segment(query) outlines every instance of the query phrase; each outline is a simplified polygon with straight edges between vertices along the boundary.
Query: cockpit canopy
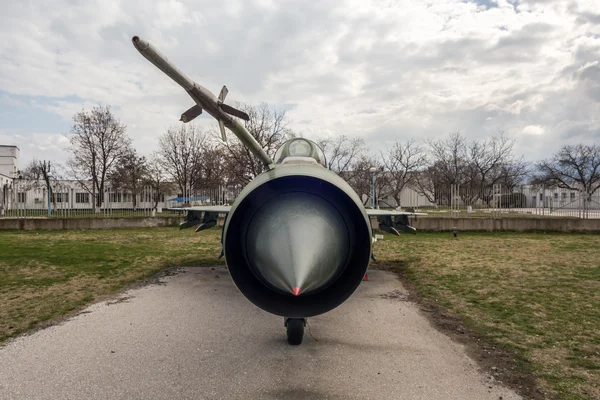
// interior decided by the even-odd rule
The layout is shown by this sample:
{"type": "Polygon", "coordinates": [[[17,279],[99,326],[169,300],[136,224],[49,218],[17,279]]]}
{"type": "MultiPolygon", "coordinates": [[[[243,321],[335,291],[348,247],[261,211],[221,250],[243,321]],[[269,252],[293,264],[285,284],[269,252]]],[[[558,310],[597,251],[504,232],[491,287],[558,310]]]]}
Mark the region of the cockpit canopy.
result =
{"type": "Polygon", "coordinates": [[[307,159],[311,159],[311,163],[314,161],[324,167],[327,167],[325,156],[322,150],[315,142],[302,138],[295,138],[290,140],[289,140],[282,144],[275,154],[274,161],[277,164],[285,163],[289,162],[294,163],[301,163],[306,162],[307,159]]]}

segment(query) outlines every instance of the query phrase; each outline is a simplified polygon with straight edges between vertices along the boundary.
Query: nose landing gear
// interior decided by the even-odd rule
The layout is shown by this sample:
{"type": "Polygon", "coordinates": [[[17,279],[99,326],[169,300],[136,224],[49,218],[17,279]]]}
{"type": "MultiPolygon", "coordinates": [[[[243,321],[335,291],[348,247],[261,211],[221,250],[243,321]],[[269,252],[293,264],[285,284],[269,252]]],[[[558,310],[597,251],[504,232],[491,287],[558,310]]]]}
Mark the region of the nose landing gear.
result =
{"type": "Polygon", "coordinates": [[[284,323],[285,328],[286,326],[287,338],[289,345],[300,345],[303,339],[304,329],[306,325],[306,318],[285,318],[284,323]]]}

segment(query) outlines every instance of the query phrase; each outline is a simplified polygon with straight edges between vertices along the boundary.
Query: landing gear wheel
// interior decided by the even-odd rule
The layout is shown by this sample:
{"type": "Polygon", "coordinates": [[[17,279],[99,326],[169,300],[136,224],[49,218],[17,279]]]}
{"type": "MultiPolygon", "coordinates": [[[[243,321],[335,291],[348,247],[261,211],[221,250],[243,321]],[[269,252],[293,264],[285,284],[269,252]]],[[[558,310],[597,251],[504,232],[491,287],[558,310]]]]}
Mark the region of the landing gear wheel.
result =
{"type": "Polygon", "coordinates": [[[306,318],[287,318],[285,323],[287,334],[288,343],[291,345],[299,345],[302,343],[304,331],[304,328],[306,324],[306,318]]]}

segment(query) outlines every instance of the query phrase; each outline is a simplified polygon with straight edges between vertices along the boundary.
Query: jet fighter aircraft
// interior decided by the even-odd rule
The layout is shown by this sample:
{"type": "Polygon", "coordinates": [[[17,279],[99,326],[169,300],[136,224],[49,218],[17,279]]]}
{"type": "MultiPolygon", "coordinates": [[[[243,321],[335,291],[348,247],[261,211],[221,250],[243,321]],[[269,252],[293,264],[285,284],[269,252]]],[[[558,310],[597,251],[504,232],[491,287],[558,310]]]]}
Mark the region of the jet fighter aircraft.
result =
{"type": "Polygon", "coordinates": [[[298,346],[302,341],[306,319],[332,310],[347,300],[360,284],[366,272],[372,252],[373,241],[370,216],[380,217],[384,230],[397,233],[400,229],[414,234],[414,229],[408,225],[408,217],[418,214],[396,211],[365,209],[359,197],[346,181],[328,169],[323,151],[312,141],[302,138],[291,139],[279,147],[272,161],[255,139],[233,116],[247,121],[247,114],[224,103],[228,90],[224,85],[218,98],[205,88],[193,81],[177,68],[150,43],[134,36],[131,41],[142,55],[187,91],[196,104],[182,114],[181,121],[188,122],[205,111],[218,121],[223,141],[226,140],[225,127],[230,130],[264,163],[265,171],[249,183],[230,206],[204,206],[180,208],[187,211],[187,219],[181,228],[198,225],[197,232],[216,225],[218,214],[227,214],[222,235],[223,253],[232,279],[243,295],[261,309],[284,318],[288,342],[298,346]]]}

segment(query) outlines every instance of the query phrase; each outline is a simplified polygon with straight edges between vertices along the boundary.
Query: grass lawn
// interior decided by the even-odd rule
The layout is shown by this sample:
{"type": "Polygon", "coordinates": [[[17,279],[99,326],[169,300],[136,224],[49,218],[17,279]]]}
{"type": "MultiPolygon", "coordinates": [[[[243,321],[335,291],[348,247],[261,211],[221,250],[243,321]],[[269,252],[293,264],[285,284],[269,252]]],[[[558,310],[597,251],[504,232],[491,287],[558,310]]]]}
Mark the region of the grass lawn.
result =
{"type": "MultiPolygon", "coordinates": [[[[600,399],[600,235],[488,233],[475,234],[462,233],[454,240],[451,234],[420,233],[398,237],[387,235],[375,244],[376,267],[394,268],[411,282],[422,297],[458,313],[477,332],[493,343],[517,352],[525,362],[522,366],[535,374],[546,391],[565,399],[600,399]]],[[[0,232],[0,341],[60,317],[133,282],[169,266],[215,264],[220,250],[220,229],[211,229],[195,235],[192,230],[179,231],[176,227],[97,231],[74,231],[0,232]]]]}
{"type": "Polygon", "coordinates": [[[10,337],[74,310],[83,305],[117,290],[130,283],[170,266],[217,264],[220,251],[220,231],[215,229],[196,234],[191,230],[181,231],[177,228],[151,228],[145,229],[70,231],[34,231],[30,232],[0,231],[0,343],[10,337]]]}
{"type": "Polygon", "coordinates": [[[600,235],[558,234],[476,233],[460,233],[456,240],[448,233],[419,233],[415,236],[405,235],[399,238],[389,235],[375,244],[375,254],[379,265],[389,265],[412,283],[421,296],[461,315],[467,324],[494,344],[516,351],[525,361],[523,368],[529,369],[538,377],[545,392],[553,393],[563,399],[600,399],[600,235]]]}

